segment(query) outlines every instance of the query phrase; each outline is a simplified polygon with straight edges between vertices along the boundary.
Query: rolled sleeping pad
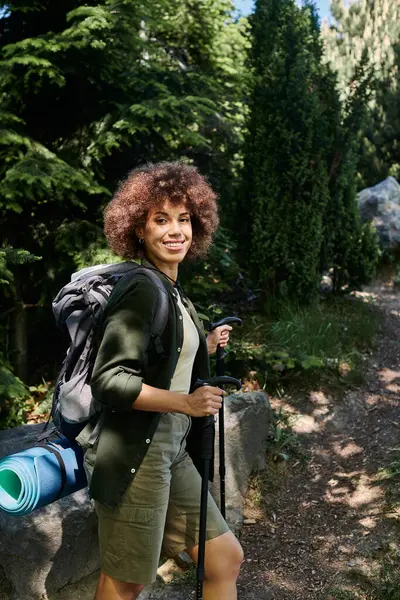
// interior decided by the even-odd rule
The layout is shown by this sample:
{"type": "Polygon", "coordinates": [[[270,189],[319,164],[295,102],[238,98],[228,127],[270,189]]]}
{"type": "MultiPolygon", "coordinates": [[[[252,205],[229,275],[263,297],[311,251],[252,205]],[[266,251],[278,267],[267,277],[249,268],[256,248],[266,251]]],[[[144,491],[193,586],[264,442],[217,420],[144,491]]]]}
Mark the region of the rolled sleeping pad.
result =
{"type": "Polygon", "coordinates": [[[84,488],[87,484],[86,476],[83,465],[83,451],[79,445],[71,443],[65,438],[59,438],[55,440],[0,459],[0,509],[12,515],[26,515],[37,509],[84,488]]]}

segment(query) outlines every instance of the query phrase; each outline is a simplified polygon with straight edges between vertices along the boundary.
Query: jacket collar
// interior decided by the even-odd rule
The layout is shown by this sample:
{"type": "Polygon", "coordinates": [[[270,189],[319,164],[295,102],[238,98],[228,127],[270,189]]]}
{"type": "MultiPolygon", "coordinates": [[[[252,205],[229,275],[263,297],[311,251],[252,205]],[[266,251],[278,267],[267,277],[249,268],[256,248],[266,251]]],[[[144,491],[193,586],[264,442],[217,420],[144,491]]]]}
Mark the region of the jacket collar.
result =
{"type": "MultiPolygon", "coordinates": [[[[164,284],[167,284],[168,289],[171,291],[175,289],[175,287],[169,278],[165,275],[150,262],[147,258],[144,258],[140,260],[140,264],[145,267],[150,269],[161,279],[164,284]]],[[[177,281],[177,288],[180,289],[180,286],[177,281]]]]}
{"type": "Polygon", "coordinates": [[[159,277],[164,284],[166,284],[168,289],[172,292],[176,289],[181,295],[185,299],[186,295],[178,280],[177,280],[175,285],[173,285],[169,278],[166,276],[150,262],[147,258],[140,259],[140,264],[145,267],[152,269],[155,274],[159,277]]]}

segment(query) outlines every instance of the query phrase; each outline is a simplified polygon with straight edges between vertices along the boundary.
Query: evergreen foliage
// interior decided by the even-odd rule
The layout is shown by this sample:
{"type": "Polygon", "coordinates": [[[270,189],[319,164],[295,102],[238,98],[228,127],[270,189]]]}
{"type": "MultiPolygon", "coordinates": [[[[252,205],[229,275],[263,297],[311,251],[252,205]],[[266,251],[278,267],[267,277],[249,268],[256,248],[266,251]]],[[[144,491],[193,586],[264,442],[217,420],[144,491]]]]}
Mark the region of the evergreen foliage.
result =
{"type": "MultiPolygon", "coordinates": [[[[244,58],[247,39],[245,19],[235,20],[231,0],[160,0],[153,4],[140,0],[104,0],[93,4],[75,0],[17,0],[12,4],[0,1],[0,226],[6,234],[4,244],[42,256],[42,261],[25,266],[7,265],[14,282],[13,293],[1,298],[5,310],[13,310],[15,318],[11,328],[18,332],[18,345],[28,333],[24,305],[47,305],[72,271],[87,261],[105,259],[101,229],[102,209],[120,178],[138,164],[181,158],[196,162],[217,188],[225,190],[228,205],[233,195],[242,130],[242,92],[244,84],[244,58]]],[[[19,352],[19,348],[10,348],[10,357],[19,352]]]]}
{"type": "Polygon", "coordinates": [[[251,109],[246,146],[244,175],[245,185],[239,219],[243,219],[243,226],[239,240],[245,261],[249,252],[253,275],[257,283],[267,292],[273,295],[287,295],[306,299],[315,293],[319,280],[319,260],[323,231],[323,216],[328,200],[328,177],[325,154],[328,136],[328,122],[321,99],[323,91],[324,71],[321,63],[322,51],[318,22],[313,5],[298,8],[293,0],[258,0],[252,22],[253,42],[251,59],[254,81],[250,105],[251,109]]]}
{"type": "Polygon", "coordinates": [[[326,58],[337,73],[342,99],[346,99],[351,92],[363,56],[365,66],[371,69],[375,80],[376,95],[369,100],[368,105],[371,110],[368,121],[364,124],[362,144],[362,155],[359,167],[359,176],[358,187],[373,185],[390,175],[400,178],[400,163],[396,140],[398,132],[398,107],[400,102],[399,69],[399,59],[398,46],[400,42],[400,3],[389,0],[362,0],[345,5],[341,0],[331,0],[331,12],[335,20],[330,24],[325,23],[322,29],[326,50],[326,58]]]}
{"type": "MultiPolygon", "coordinates": [[[[119,260],[108,251],[102,231],[102,210],[122,176],[142,163],[181,159],[197,165],[219,194],[221,225],[207,261],[182,267],[181,280],[207,319],[217,319],[226,299],[230,307],[253,309],[254,288],[304,302],[313,297],[324,269],[333,271],[335,291],[361,284],[371,275],[376,261],[376,235],[360,225],[356,203],[355,177],[359,158],[359,130],[366,126],[367,107],[371,104],[369,63],[350,62],[352,81],[346,100],[338,98],[337,78],[324,62],[319,25],[312,3],[299,8],[295,0],[258,0],[250,28],[248,19],[236,18],[232,0],[105,0],[94,3],[78,0],[0,0],[0,226],[4,235],[0,249],[0,300],[3,316],[0,326],[0,397],[9,399],[3,405],[3,422],[16,423],[26,401],[26,382],[36,382],[32,375],[51,379],[60,363],[52,342],[51,300],[73,271],[91,264],[119,260]],[[4,405],[10,411],[4,420],[4,405]]],[[[380,169],[400,163],[397,141],[398,77],[389,66],[377,87],[380,103],[375,104],[374,123],[384,122],[381,138],[371,137],[370,150],[380,169]]],[[[354,36],[366,35],[369,24],[361,7],[354,36]]],[[[338,64],[346,54],[340,49],[338,64]]]]}
{"type": "Polygon", "coordinates": [[[353,288],[369,281],[374,274],[379,257],[377,236],[370,226],[361,224],[356,195],[356,180],[359,155],[360,135],[366,122],[368,114],[368,103],[371,96],[371,73],[364,56],[361,64],[354,72],[352,90],[345,101],[340,101],[336,86],[336,77],[332,73],[327,77],[325,88],[330,114],[330,125],[332,129],[332,144],[328,156],[330,197],[324,216],[324,236],[321,257],[321,271],[331,270],[334,290],[339,293],[344,287],[353,288]]]}

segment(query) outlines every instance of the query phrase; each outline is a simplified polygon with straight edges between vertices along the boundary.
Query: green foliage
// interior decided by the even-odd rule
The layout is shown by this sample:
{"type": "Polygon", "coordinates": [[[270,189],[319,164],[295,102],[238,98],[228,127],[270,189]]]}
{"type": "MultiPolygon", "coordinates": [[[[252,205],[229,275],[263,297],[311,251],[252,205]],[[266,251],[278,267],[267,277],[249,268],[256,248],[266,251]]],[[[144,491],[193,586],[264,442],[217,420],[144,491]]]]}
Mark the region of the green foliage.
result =
{"type": "Polygon", "coordinates": [[[11,246],[4,246],[0,248],[0,285],[3,284],[9,285],[13,280],[13,274],[9,267],[12,265],[21,265],[34,262],[41,259],[41,257],[35,256],[25,250],[12,248],[11,246]]]}
{"type": "Polygon", "coordinates": [[[250,103],[251,112],[248,127],[244,164],[244,188],[237,220],[242,223],[239,237],[242,260],[248,260],[248,245],[250,245],[250,262],[254,279],[268,294],[308,299],[315,294],[319,280],[319,254],[322,241],[322,217],[328,198],[328,176],[324,153],[327,143],[327,120],[321,98],[323,93],[324,69],[321,63],[322,51],[316,14],[313,6],[308,4],[299,9],[293,0],[258,0],[252,22],[253,45],[251,55],[251,66],[254,78],[250,103]]]}
{"type": "MultiPolygon", "coordinates": [[[[103,0],[99,3],[86,3],[76,0],[55,3],[48,0],[18,0],[10,5],[1,1],[0,72],[0,228],[5,232],[4,245],[23,248],[33,256],[41,256],[43,260],[31,264],[29,270],[8,262],[0,255],[0,278],[14,284],[2,287],[1,308],[13,315],[19,314],[20,341],[24,335],[22,314],[25,306],[48,305],[72,270],[91,264],[118,260],[106,248],[101,226],[102,210],[120,179],[133,167],[148,161],[183,159],[197,164],[218,190],[224,192],[221,203],[228,207],[234,196],[244,124],[246,75],[244,62],[248,40],[246,19],[235,19],[232,0],[178,0],[150,3],[139,0],[103,0]]],[[[19,348],[7,348],[7,356],[26,356],[19,348]]]]}
{"type": "Polygon", "coordinates": [[[273,412],[272,425],[272,430],[267,440],[267,451],[275,462],[282,460],[287,461],[292,457],[298,457],[304,460],[305,458],[299,438],[297,434],[293,432],[293,416],[281,409],[273,412]]]}
{"type": "Polygon", "coordinates": [[[332,272],[333,288],[336,293],[356,288],[370,280],[374,274],[380,256],[377,235],[370,225],[361,225],[356,193],[356,178],[359,156],[360,134],[368,118],[367,106],[371,95],[371,71],[366,67],[366,53],[362,59],[361,63],[355,71],[351,90],[345,103],[339,101],[336,89],[336,78],[331,79],[327,90],[328,102],[331,98],[331,112],[332,140],[331,151],[328,157],[329,165],[329,178],[330,200],[327,205],[324,216],[324,241],[321,252],[321,268],[332,272]]]}
{"type": "Polygon", "coordinates": [[[322,29],[326,50],[326,57],[337,74],[342,98],[346,98],[353,90],[361,58],[365,56],[365,65],[373,74],[375,81],[374,94],[368,102],[369,116],[362,129],[361,149],[362,153],[359,169],[358,187],[373,185],[391,174],[396,177],[399,173],[398,167],[400,160],[398,149],[398,108],[400,99],[398,46],[400,33],[400,5],[389,0],[364,0],[346,5],[340,0],[331,0],[331,11],[334,18],[330,24],[325,24],[322,29]]]}
{"type": "Polygon", "coordinates": [[[206,259],[192,263],[184,263],[180,270],[180,280],[184,289],[188,296],[194,298],[198,307],[205,315],[206,319],[211,321],[222,312],[222,308],[216,305],[225,305],[224,299],[235,287],[238,279],[241,275],[241,271],[236,259],[236,244],[230,231],[221,226],[217,231],[214,242],[206,259]]]}
{"type": "Polygon", "coordinates": [[[3,357],[0,354],[0,430],[9,428],[23,424],[41,422],[47,419],[51,409],[53,389],[53,386],[43,381],[40,385],[27,387],[21,380],[14,375],[9,364],[5,362],[3,357]]]}
{"type": "Polygon", "coordinates": [[[322,375],[333,381],[341,382],[350,385],[354,382],[359,383],[359,373],[362,369],[362,353],[370,350],[377,332],[378,322],[376,314],[368,304],[354,299],[343,298],[312,305],[306,309],[296,305],[282,304],[274,319],[257,314],[246,319],[242,329],[237,328],[232,332],[231,351],[227,359],[230,371],[238,377],[257,381],[259,386],[274,392],[277,386],[288,385],[293,381],[305,381],[311,377],[321,382],[322,375]]]}
{"type": "Polygon", "coordinates": [[[55,246],[58,251],[70,256],[73,261],[74,268],[77,270],[90,266],[98,264],[106,264],[120,262],[124,260],[109,250],[101,228],[97,225],[85,220],[77,222],[72,222],[64,221],[59,227],[57,231],[57,238],[55,246]]]}
{"type": "Polygon", "coordinates": [[[5,429],[12,426],[23,423],[23,413],[26,399],[29,397],[29,391],[25,384],[17,377],[13,374],[10,364],[4,360],[3,354],[0,354],[0,429],[5,429]]]}

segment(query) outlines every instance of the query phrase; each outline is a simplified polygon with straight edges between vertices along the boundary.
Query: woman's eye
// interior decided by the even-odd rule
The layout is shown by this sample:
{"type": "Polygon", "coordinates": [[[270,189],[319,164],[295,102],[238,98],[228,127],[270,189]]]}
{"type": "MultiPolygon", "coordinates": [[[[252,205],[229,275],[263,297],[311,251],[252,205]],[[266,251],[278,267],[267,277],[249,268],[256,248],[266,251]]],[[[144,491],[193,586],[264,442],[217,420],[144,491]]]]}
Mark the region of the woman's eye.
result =
{"type": "MultiPolygon", "coordinates": [[[[158,223],[166,222],[166,220],[167,219],[159,218],[155,221],[158,223]]],[[[186,222],[190,222],[190,218],[184,218],[180,219],[180,221],[186,222]]]]}

